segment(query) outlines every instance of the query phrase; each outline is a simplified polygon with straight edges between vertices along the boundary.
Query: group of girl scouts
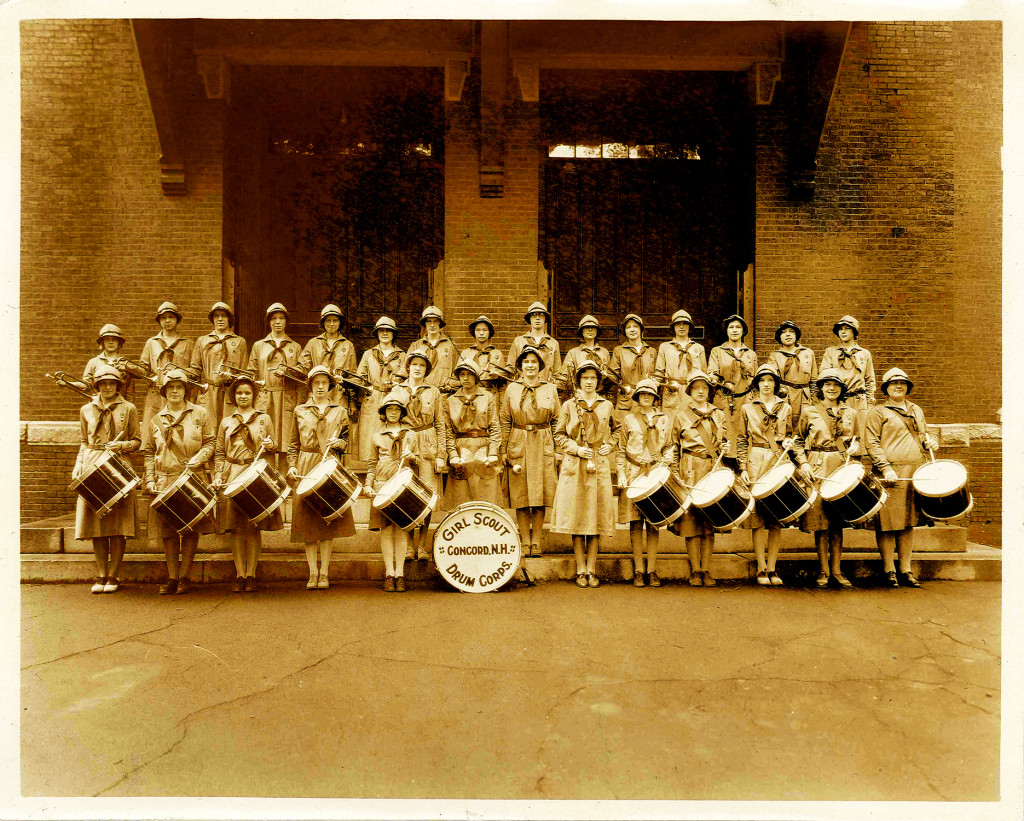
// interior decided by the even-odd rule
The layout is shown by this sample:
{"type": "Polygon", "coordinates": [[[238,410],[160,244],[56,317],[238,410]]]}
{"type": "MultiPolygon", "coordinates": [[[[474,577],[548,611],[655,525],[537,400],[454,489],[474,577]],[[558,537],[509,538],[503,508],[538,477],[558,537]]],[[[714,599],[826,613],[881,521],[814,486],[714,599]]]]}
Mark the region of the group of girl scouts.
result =
{"type": "MultiPolygon", "coordinates": [[[[548,334],[549,311],[540,301],[530,305],[507,359],[490,343],[496,329],[486,315],[469,322],[470,345],[459,352],[446,332],[442,312],[432,305],[421,313],[422,336],[403,350],[396,345],[397,325],[385,316],[374,325],[378,343],[359,358],[340,330],[345,317],[335,304],[323,307],[320,334],[301,347],[287,335],[288,310],[279,302],[266,309],[269,333],[250,348],[233,330],[234,314],[224,301],[209,310],[211,332],[193,342],[178,335],[181,312],[166,301],[155,312],[160,331],[146,342],[137,364],[120,355],[125,337],[114,324],[99,330],[99,354],[87,363],[82,382],[96,396],[80,410],[82,443],[74,471],[76,478],[105,451],[142,452],[145,464],[144,489],[157,495],[186,470],[207,470],[215,486],[226,485],[262,454],[294,483],[326,455],[352,454],[367,466],[366,488],[374,494],[406,463],[442,500],[442,510],[475,499],[514,508],[524,556],[541,556],[545,517],[553,532],[571,536],[579,588],[598,587],[597,559],[602,536],[611,536],[618,522],[629,526],[635,587],[662,585],[657,570],[659,535],[624,492],[641,473],[664,463],[691,488],[722,459],[752,485],[788,451],[806,480],[821,479],[851,456],[867,457],[889,496],[874,522],[887,585],[920,587],[911,569],[912,529],[920,518],[906,479],[934,446],[921,409],[907,398],[914,384],[899,367],[887,371],[879,387],[884,403],[875,405],[876,383],[871,353],[858,344],[859,321],[844,315],[832,327],[839,344],[825,349],[819,364],[812,350],[800,345],[801,329],[788,319],[774,333],[779,347],[762,362],[745,341],[749,327],[740,315],[729,316],[722,325],[726,341],[709,352],[690,337],[695,323],[683,309],[671,317],[672,338],[656,348],[644,341],[644,320],[631,312],[620,325],[625,341],[610,352],[597,342],[602,325],[590,314],[578,321],[579,343],[562,358],[558,342],[548,334]],[[133,378],[147,379],[142,418],[124,395],[133,378]],[[338,374],[354,375],[366,389],[357,393],[338,374]]],[[[225,503],[218,520],[181,535],[154,515],[150,528],[163,539],[169,577],[160,594],[187,593],[199,535],[216,529],[231,536],[236,592],[254,592],[262,532],[283,529],[285,505],[256,525],[225,503]]],[[[134,492],[101,518],[79,498],[75,538],[93,540],[97,571],[93,594],[117,591],[126,537],[136,536],[134,492]]],[[[356,532],[351,510],[329,523],[297,500],[290,506],[291,538],[305,544],[310,589],[327,589],[333,540],[356,532]]],[[[388,593],[405,591],[404,562],[428,559],[428,518],[408,534],[372,508],[368,528],[379,531],[388,593]]],[[[799,518],[800,529],[813,534],[821,566],[816,586],[852,587],[841,571],[844,522],[818,500],[799,518]]],[[[690,507],[669,529],[685,539],[692,586],[716,586],[711,569],[715,530],[690,507]]],[[[751,530],[759,585],[783,586],[777,570],[781,526],[758,505],[741,526],[751,530]]]]}

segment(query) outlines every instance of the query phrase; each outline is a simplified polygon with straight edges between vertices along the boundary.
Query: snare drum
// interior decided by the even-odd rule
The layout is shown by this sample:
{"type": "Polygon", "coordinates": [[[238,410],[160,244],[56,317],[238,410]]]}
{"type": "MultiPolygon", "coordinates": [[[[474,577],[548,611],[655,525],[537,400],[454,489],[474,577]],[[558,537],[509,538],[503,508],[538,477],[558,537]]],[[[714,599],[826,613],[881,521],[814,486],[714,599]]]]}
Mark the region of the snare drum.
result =
{"type": "Polygon", "coordinates": [[[122,459],[113,451],[107,451],[99,455],[95,462],[70,484],[69,489],[76,492],[101,517],[108,513],[116,504],[126,497],[140,483],[140,479],[127,461],[122,459]]]}
{"type": "Polygon", "coordinates": [[[290,493],[290,489],[284,477],[272,466],[266,460],[261,458],[249,466],[224,488],[224,494],[249,520],[253,524],[258,524],[272,514],[286,500],[290,493]]]}
{"type": "Polygon", "coordinates": [[[817,498],[817,491],[798,480],[795,465],[789,461],[784,461],[773,468],[756,481],[752,487],[751,492],[755,499],[761,503],[766,511],[781,524],[787,524],[795,520],[812,506],[817,498]]]}
{"type": "Polygon", "coordinates": [[[373,506],[392,523],[405,531],[418,527],[435,509],[439,500],[438,494],[425,483],[409,467],[404,467],[383,485],[373,500],[373,506]]]}
{"type": "Polygon", "coordinates": [[[301,481],[297,487],[296,492],[301,499],[328,523],[342,516],[355,502],[359,497],[363,488],[356,476],[335,457],[329,456],[313,467],[301,481]]]}
{"type": "Polygon", "coordinates": [[[820,491],[822,500],[833,508],[843,520],[850,524],[861,524],[877,514],[888,499],[888,495],[879,482],[858,463],[850,463],[831,473],[823,480],[820,491]]]}
{"type": "Polygon", "coordinates": [[[970,513],[973,507],[973,498],[968,488],[968,478],[966,469],[961,463],[951,460],[936,460],[922,465],[913,474],[912,483],[921,512],[932,519],[943,521],[963,517],[970,513]]]}
{"type": "Polygon", "coordinates": [[[698,508],[711,525],[717,530],[723,532],[734,529],[747,519],[754,508],[755,501],[742,481],[728,468],[719,468],[709,473],[697,482],[689,498],[693,506],[698,508]]]}
{"type": "Polygon", "coordinates": [[[685,486],[681,479],[666,466],[662,464],[636,477],[625,492],[627,497],[652,526],[659,528],[669,525],[683,515],[690,505],[685,486]]]}
{"type": "Polygon", "coordinates": [[[216,494],[208,484],[191,471],[186,470],[182,473],[152,501],[151,506],[167,523],[179,533],[186,533],[194,529],[205,518],[211,515],[216,505],[216,494]]]}

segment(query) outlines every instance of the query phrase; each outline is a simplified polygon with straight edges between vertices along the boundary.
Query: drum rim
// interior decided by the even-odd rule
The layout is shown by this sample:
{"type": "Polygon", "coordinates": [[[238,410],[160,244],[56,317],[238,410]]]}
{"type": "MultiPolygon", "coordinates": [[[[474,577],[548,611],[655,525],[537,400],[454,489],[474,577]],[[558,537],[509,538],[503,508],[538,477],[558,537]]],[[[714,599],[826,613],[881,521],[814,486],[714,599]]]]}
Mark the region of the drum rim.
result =
{"type": "MultiPolygon", "coordinates": [[[[638,474],[625,490],[627,498],[631,501],[648,497],[657,488],[654,486],[649,487],[646,493],[631,495],[634,486],[639,479],[654,480],[656,474],[663,474],[666,480],[671,476],[671,470],[667,465],[659,464],[644,473],[638,474]]],[[[657,487],[663,486],[665,482],[661,482],[657,487]]]]}
{"type": "Polygon", "coordinates": [[[833,501],[852,492],[855,486],[861,484],[864,479],[870,475],[865,469],[862,464],[852,462],[838,468],[832,472],[822,480],[821,497],[823,501],[833,501]],[[842,471],[847,471],[852,468],[854,472],[859,470],[860,476],[857,481],[848,487],[844,488],[843,492],[839,493],[832,497],[826,497],[825,492],[825,485],[830,481],[833,476],[842,471]]]}
{"type": "Polygon", "coordinates": [[[793,522],[805,513],[814,503],[818,497],[817,490],[812,488],[811,493],[808,497],[806,502],[796,511],[783,518],[777,518],[778,523],[784,525],[793,522]]]}
{"type": "Polygon", "coordinates": [[[794,477],[796,469],[792,462],[788,462],[781,462],[775,465],[755,481],[751,486],[751,495],[756,499],[762,499],[778,491],[794,477]],[[757,494],[756,488],[761,484],[776,471],[780,471],[785,475],[783,480],[760,495],[757,494]]]}
{"type": "MultiPolygon", "coordinates": [[[[974,500],[973,495],[968,490],[968,503],[966,507],[963,511],[952,516],[944,517],[938,517],[933,515],[922,509],[922,513],[930,519],[941,522],[952,521],[959,519],[968,515],[972,512],[974,505],[974,500]]],[[[938,498],[936,497],[928,497],[931,498],[938,498]]]]}
{"type": "MultiPolygon", "coordinates": [[[[719,527],[713,523],[708,518],[708,523],[718,532],[728,532],[737,528],[750,516],[754,509],[756,499],[751,496],[746,505],[743,513],[726,527],[719,527]]],[[[697,509],[703,510],[702,507],[697,509]]]]}
{"type": "MultiPolygon", "coordinates": [[[[394,500],[400,494],[393,492],[386,497],[383,497],[384,490],[389,484],[394,483],[398,484],[402,490],[408,486],[408,483],[399,483],[397,479],[405,473],[418,479],[418,475],[409,467],[405,466],[398,471],[382,485],[381,489],[374,495],[373,506],[379,508],[384,504],[394,500]],[[383,499],[379,504],[378,499],[383,499]]],[[[436,496],[436,491],[431,490],[436,496]]]]}
{"type": "Polygon", "coordinates": [[[242,473],[241,473],[224,487],[223,493],[226,498],[233,499],[242,488],[242,480],[250,473],[256,474],[264,471],[261,469],[257,471],[257,467],[262,464],[265,467],[269,465],[268,461],[260,457],[260,459],[246,466],[242,473]]]}
{"type": "Polygon", "coordinates": [[[725,467],[720,467],[708,473],[698,481],[689,497],[693,505],[701,509],[721,501],[729,490],[734,486],[737,476],[735,472],[725,467]],[[710,477],[723,473],[728,473],[732,475],[733,479],[729,485],[723,488],[723,492],[708,501],[703,505],[698,504],[694,496],[701,484],[710,477]]]}
{"type": "MultiPolygon", "coordinates": [[[[341,463],[336,457],[328,456],[319,462],[312,468],[311,472],[298,483],[295,488],[296,494],[299,498],[304,498],[321,487],[329,476],[342,467],[341,463]],[[312,472],[329,463],[333,462],[334,466],[323,474],[316,482],[303,491],[303,484],[309,480],[312,472]]],[[[353,475],[353,478],[358,486],[362,486],[353,475]]]]}
{"type": "Polygon", "coordinates": [[[969,476],[966,467],[961,463],[955,460],[947,459],[943,459],[932,462],[926,462],[915,469],[912,479],[913,490],[920,495],[929,498],[944,498],[965,490],[969,493],[968,487],[969,483],[969,476]],[[956,466],[963,474],[963,481],[958,487],[939,494],[926,492],[919,489],[917,483],[917,474],[923,470],[930,469],[932,465],[942,465],[945,464],[951,464],[956,466]]]}

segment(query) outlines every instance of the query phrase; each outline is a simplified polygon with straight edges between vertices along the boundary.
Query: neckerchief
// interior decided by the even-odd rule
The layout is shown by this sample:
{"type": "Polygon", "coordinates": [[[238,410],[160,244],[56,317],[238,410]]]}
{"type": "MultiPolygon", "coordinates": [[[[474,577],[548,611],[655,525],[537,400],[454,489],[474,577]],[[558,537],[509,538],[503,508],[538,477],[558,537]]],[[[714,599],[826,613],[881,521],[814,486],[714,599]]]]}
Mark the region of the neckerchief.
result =
{"type": "Polygon", "coordinates": [[[779,447],[777,439],[779,420],[779,414],[784,403],[776,397],[776,401],[774,406],[774,410],[769,410],[760,398],[754,400],[755,404],[759,405],[762,410],[762,423],[763,431],[769,447],[772,453],[779,453],[779,447]]]}
{"type": "Polygon", "coordinates": [[[258,412],[251,408],[248,420],[244,418],[242,411],[238,410],[231,415],[236,421],[236,425],[229,435],[230,436],[240,435],[244,444],[249,451],[251,455],[255,456],[257,449],[255,442],[252,436],[250,425],[253,420],[258,417],[258,412]]]}
{"type": "Polygon", "coordinates": [[[113,412],[117,403],[116,397],[113,402],[106,407],[102,407],[98,402],[94,402],[93,405],[97,412],[92,427],[91,433],[89,434],[90,444],[97,445],[105,444],[110,441],[114,434],[113,412]]]}
{"type": "Polygon", "coordinates": [[[422,424],[423,407],[420,395],[422,392],[428,390],[430,386],[425,383],[414,389],[408,383],[406,386],[410,393],[410,398],[408,412],[410,419],[415,418],[422,424]]]}
{"type": "Polygon", "coordinates": [[[287,336],[279,342],[275,342],[271,337],[267,336],[264,340],[271,346],[272,350],[267,356],[266,365],[267,369],[269,370],[274,361],[275,357],[278,357],[280,362],[286,364],[287,359],[284,348],[291,340],[287,336]]]}
{"type": "Polygon", "coordinates": [[[536,397],[536,392],[545,382],[538,381],[535,385],[531,386],[521,383],[523,389],[520,395],[520,412],[525,413],[525,402],[528,398],[535,412],[539,409],[536,397]]]}
{"type": "Polygon", "coordinates": [[[186,406],[176,417],[172,417],[172,411],[166,407],[160,414],[168,424],[164,433],[167,446],[179,463],[184,464],[188,460],[184,448],[184,419],[193,408],[186,406]]]}
{"type": "Polygon", "coordinates": [[[708,411],[703,412],[693,406],[690,410],[695,418],[691,426],[695,428],[702,443],[709,454],[715,458],[718,454],[718,449],[715,445],[713,434],[714,427],[713,422],[713,415],[716,409],[713,405],[708,411]]]}
{"type": "Polygon", "coordinates": [[[897,414],[907,428],[915,442],[916,442],[924,455],[925,449],[921,439],[921,432],[915,415],[913,411],[913,405],[908,404],[908,410],[906,411],[887,403],[885,407],[897,414]]]}
{"type": "Polygon", "coordinates": [[[462,423],[464,429],[470,429],[480,427],[477,423],[477,415],[476,400],[479,395],[478,389],[474,388],[474,393],[467,397],[461,390],[451,395],[460,401],[461,406],[456,408],[456,412],[457,416],[453,414],[453,423],[457,424],[462,423]]]}
{"type": "Polygon", "coordinates": [[[751,350],[744,345],[738,349],[734,349],[723,345],[719,348],[730,355],[739,367],[741,378],[750,378],[754,375],[748,371],[742,359],[742,354],[751,350]]]}
{"type": "Polygon", "coordinates": [[[780,369],[781,377],[784,384],[791,387],[804,387],[810,382],[802,383],[795,383],[788,379],[789,372],[795,368],[799,369],[799,354],[808,348],[801,346],[797,346],[793,353],[778,348],[774,353],[784,357],[784,363],[780,369]]]}
{"type": "Polygon", "coordinates": [[[843,346],[838,346],[838,365],[840,369],[844,369],[844,360],[851,362],[854,369],[863,374],[863,369],[856,359],[855,354],[863,349],[856,344],[848,349],[843,346]]]}
{"type": "Polygon", "coordinates": [[[157,356],[156,366],[158,371],[166,365],[174,363],[174,349],[178,343],[183,342],[183,337],[178,337],[172,342],[168,344],[160,334],[153,338],[157,341],[161,348],[157,356]]]}
{"type": "Polygon", "coordinates": [[[379,387],[375,384],[374,388],[384,393],[388,386],[387,384],[394,372],[398,363],[394,361],[402,356],[402,351],[396,348],[391,351],[386,357],[379,346],[375,346],[372,350],[374,358],[379,367],[380,375],[380,380],[379,387]]]}
{"type": "Polygon", "coordinates": [[[649,421],[643,412],[639,411],[636,415],[645,427],[643,442],[644,450],[653,457],[660,455],[660,448],[658,447],[660,438],[657,426],[657,421],[665,415],[657,412],[653,412],[649,421]]]}

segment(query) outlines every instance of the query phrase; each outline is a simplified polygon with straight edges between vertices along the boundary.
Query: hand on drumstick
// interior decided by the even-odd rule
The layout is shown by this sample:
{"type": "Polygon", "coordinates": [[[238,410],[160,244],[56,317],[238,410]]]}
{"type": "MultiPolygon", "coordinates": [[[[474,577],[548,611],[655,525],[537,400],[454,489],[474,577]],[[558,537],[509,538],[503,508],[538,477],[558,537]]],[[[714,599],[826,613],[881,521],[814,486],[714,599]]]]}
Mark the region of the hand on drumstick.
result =
{"type": "Polygon", "coordinates": [[[266,450],[272,449],[274,445],[273,437],[267,436],[261,440],[261,446],[266,450]]]}
{"type": "Polygon", "coordinates": [[[623,490],[627,488],[628,484],[626,476],[624,472],[619,472],[617,476],[617,485],[618,489],[623,490]]]}
{"type": "Polygon", "coordinates": [[[930,433],[926,433],[923,438],[923,442],[925,449],[930,450],[934,450],[938,448],[938,444],[934,437],[930,433]]]}
{"type": "Polygon", "coordinates": [[[883,470],[883,484],[893,485],[893,484],[897,483],[899,478],[897,472],[892,467],[888,467],[883,470]]]}
{"type": "Polygon", "coordinates": [[[341,447],[345,444],[345,441],[336,437],[331,437],[327,442],[327,446],[329,449],[333,449],[341,447]]]}
{"type": "Polygon", "coordinates": [[[485,460],[485,465],[488,467],[496,467],[499,461],[497,456],[487,456],[485,460]]]}
{"type": "Polygon", "coordinates": [[[750,478],[746,468],[739,473],[740,478],[745,484],[750,485],[750,478]]]}
{"type": "Polygon", "coordinates": [[[463,460],[458,456],[453,456],[450,460],[450,465],[453,467],[459,467],[463,465],[463,460]]]}
{"type": "Polygon", "coordinates": [[[809,463],[806,462],[799,467],[800,474],[809,482],[813,482],[815,478],[813,471],[809,463]]]}
{"type": "Polygon", "coordinates": [[[156,486],[154,481],[147,481],[145,484],[146,491],[150,494],[156,495],[157,491],[156,486]]]}
{"type": "Polygon", "coordinates": [[[186,467],[192,469],[197,468],[204,464],[205,460],[199,458],[199,456],[194,456],[186,462],[186,467]]]}
{"type": "Polygon", "coordinates": [[[287,479],[293,482],[298,479],[298,474],[297,470],[295,466],[290,466],[287,471],[286,474],[287,479]]]}
{"type": "Polygon", "coordinates": [[[441,457],[436,457],[435,459],[434,472],[438,474],[443,473],[445,468],[445,460],[441,457]]]}

